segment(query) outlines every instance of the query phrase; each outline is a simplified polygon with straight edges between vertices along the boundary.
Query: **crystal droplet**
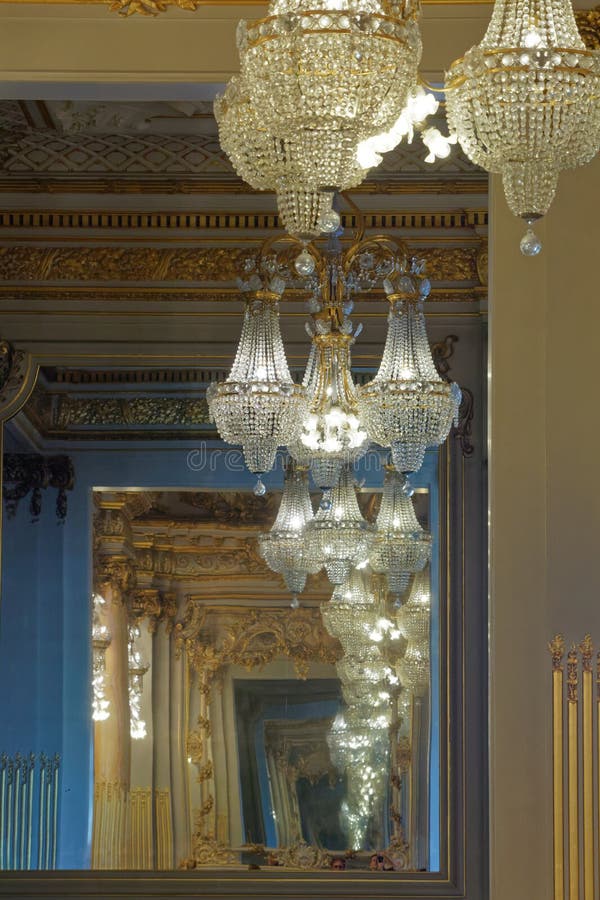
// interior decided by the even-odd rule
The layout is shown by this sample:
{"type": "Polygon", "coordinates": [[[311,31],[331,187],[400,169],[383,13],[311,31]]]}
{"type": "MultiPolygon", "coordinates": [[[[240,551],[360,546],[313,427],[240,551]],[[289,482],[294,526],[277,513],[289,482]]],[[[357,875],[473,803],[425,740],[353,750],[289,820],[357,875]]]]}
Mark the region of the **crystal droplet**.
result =
{"type": "Polygon", "coordinates": [[[290,604],[291,608],[295,609],[299,608],[300,604],[300,602],[297,594],[293,594],[292,597],[291,602],[290,604]]]}
{"type": "Polygon", "coordinates": [[[520,241],[520,249],[522,254],[526,256],[537,256],[540,252],[542,248],[542,242],[532,229],[528,228],[527,232],[520,241]]]}
{"type": "Polygon", "coordinates": [[[322,232],[332,234],[336,232],[340,226],[341,221],[339,213],[335,209],[330,209],[324,213],[320,218],[319,223],[322,232]]]}
{"type": "Polygon", "coordinates": [[[266,487],[262,480],[261,476],[259,474],[255,485],[253,491],[256,496],[264,496],[266,492],[266,487]]]}
{"type": "Polygon", "coordinates": [[[294,265],[297,273],[302,276],[306,276],[312,274],[315,268],[315,261],[314,259],[307,249],[303,249],[295,260],[294,265]]]}

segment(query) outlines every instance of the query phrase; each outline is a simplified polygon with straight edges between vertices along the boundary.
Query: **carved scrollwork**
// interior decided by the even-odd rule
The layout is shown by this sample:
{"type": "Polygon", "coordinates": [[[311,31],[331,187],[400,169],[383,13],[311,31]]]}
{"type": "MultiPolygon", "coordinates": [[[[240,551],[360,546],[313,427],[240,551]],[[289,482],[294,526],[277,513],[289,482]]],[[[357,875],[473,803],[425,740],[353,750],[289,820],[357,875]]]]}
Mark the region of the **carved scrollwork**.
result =
{"type": "Polygon", "coordinates": [[[94,569],[94,582],[97,592],[101,594],[103,586],[108,585],[118,594],[119,599],[125,601],[130,592],[136,587],[136,573],[132,560],[126,557],[108,556],[96,557],[94,569]]]}
{"type": "MultiPolygon", "coordinates": [[[[454,433],[459,442],[463,457],[470,457],[474,451],[474,446],[472,442],[472,427],[474,412],[474,400],[473,393],[467,387],[461,387],[462,393],[462,399],[459,410],[458,423],[454,433]]],[[[458,336],[451,334],[432,345],[431,350],[434,363],[441,378],[446,381],[451,381],[449,375],[451,368],[449,361],[454,354],[455,345],[459,340],[458,336]]]]}
{"type": "Polygon", "coordinates": [[[129,607],[131,616],[134,621],[139,621],[143,619],[148,619],[148,630],[151,634],[155,633],[160,623],[164,622],[168,634],[173,629],[175,617],[177,613],[177,601],[176,594],[172,592],[165,592],[152,588],[139,588],[129,593],[129,607]]]}
{"type": "Polygon", "coordinates": [[[458,336],[451,334],[432,345],[431,349],[433,360],[440,377],[447,381],[449,380],[448,375],[450,368],[449,359],[453,356],[455,343],[459,340],[458,336]]]}
{"type": "Polygon", "coordinates": [[[38,454],[15,454],[9,453],[4,455],[3,486],[4,499],[7,517],[12,518],[16,513],[20,501],[30,494],[29,510],[33,523],[39,519],[42,509],[42,492],[50,487],[58,491],[56,502],[56,514],[59,521],[64,521],[67,514],[67,492],[73,490],[75,475],[72,460],[66,456],[45,457],[38,454]]]}
{"type": "Polygon", "coordinates": [[[329,853],[317,847],[309,845],[304,841],[299,841],[286,848],[273,851],[272,855],[277,865],[292,868],[307,870],[330,868],[331,857],[329,853]]]}
{"type": "Polygon", "coordinates": [[[9,342],[5,340],[0,340],[0,420],[5,420],[12,415],[34,387],[36,371],[31,355],[27,351],[16,348],[9,342]]]}

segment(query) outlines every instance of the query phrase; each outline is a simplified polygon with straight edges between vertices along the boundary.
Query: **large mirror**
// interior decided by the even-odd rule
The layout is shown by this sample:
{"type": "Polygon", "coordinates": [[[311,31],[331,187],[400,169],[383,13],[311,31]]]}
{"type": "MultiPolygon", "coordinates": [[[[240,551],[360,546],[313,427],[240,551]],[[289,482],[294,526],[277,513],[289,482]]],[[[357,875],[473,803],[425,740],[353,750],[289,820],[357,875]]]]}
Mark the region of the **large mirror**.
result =
{"type": "MultiPolygon", "coordinates": [[[[324,571],[310,576],[298,602],[261,554],[261,536],[271,530],[290,476],[288,459],[281,455],[265,496],[255,496],[240,452],[222,447],[206,425],[177,422],[177,440],[190,447],[140,447],[144,427],[156,434],[155,424],[132,423],[125,405],[157,408],[165,404],[165,374],[145,373],[146,391],[139,390],[140,372],[49,369],[42,369],[30,400],[6,428],[2,661],[8,690],[2,708],[4,746],[0,776],[3,868],[194,869],[207,866],[385,871],[440,871],[445,815],[447,713],[439,695],[447,686],[445,579],[441,575],[440,512],[447,504],[447,489],[439,474],[447,452],[430,451],[406,498],[417,528],[432,539],[427,558],[393,595],[384,575],[360,567],[334,589],[324,571]],[[205,439],[187,442],[186,429],[205,427],[205,439]],[[68,453],[44,453],[58,438],[68,453]],[[105,413],[120,390],[112,423],[105,413]],[[89,846],[81,838],[90,827],[89,846]]],[[[355,490],[364,519],[374,522],[382,503],[382,485],[391,472],[384,453],[372,451],[357,465],[355,490]]],[[[316,510],[320,496],[303,471],[295,471],[316,510]]],[[[190,384],[175,386],[170,374],[171,404],[180,406],[190,384]]]]}
{"type": "MultiPolygon", "coordinates": [[[[316,242],[315,276],[307,281],[296,266],[300,246],[283,240],[274,195],[247,190],[220,148],[212,108],[214,86],[205,86],[191,102],[49,100],[0,103],[0,140],[3,163],[0,263],[0,413],[3,435],[0,652],[0,890],[43,893],[47,876],[62,897],[84,890],[193,893],[297,895],[300,881],[327,895],[418,893],[478,895],[484,875],[485,647],[484,396],[487,182],[458,150],[428,167],[415,144],[396,147],[360,189],[339,198],[341,232],[316,242]],[[387,490],[400,491],[409,539],[420,549],[398,580],[357,541],[351,567],[309,566],[298,586],[293,543],[287,545],[288,573],[278,563],[274,526],[289,492],[301,492],[303,516],[324,510],[324,484],[280,449],[262,495],[237,443],[222,441],[209,415],[210,386],[228,377],[245,317],[263,309],[282,278],[279,320],[290,377],[301,384],[315,339],[330,324],[349,349],[346,385],[365,386],[379,369],[391,317],[401,317],[409,269],[413,307],[430,292],[417,322],[419,347],[431,346],[427,367],[441,395],[457,381],[463,397],[448,439],[435,438],[406,485],[396,482],[387,453],[377,443],[344,474],[344,488],[366,529],[377,529],[387,490]],[[316,282],[334,257],[340,263],[335,277],[316,282]],[[400,267],[386,287],[387,264],[394,255],[400,267]]],[[[311,556],[299,540],[298,557],[311,556]]]]}

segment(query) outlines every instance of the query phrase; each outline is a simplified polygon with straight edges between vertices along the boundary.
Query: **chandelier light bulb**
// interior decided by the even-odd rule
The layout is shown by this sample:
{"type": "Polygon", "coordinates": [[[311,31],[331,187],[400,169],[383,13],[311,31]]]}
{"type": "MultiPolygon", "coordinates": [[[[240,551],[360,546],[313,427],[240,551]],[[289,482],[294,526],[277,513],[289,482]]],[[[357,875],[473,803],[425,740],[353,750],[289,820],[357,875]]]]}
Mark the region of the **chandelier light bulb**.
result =
{"type": "MultiPolygon", "coordinates": [[[[502,175],[504,190],[511,212],[529,222],[546,214],[554,198],[559,174],[562,170],[579,166],[591,161],[600,146],[600,51],[586,49],[577,28],[570,0],[495,0],[491,21],[482,42],[453,63],[446,78],[446,100],[449,125],[456,133],[464,151],[471,161],[489,171],[502,175]]],[[[520,246],[524,255],[536,256],[542,250],[540,241],[528,232],[520,246]]]]}

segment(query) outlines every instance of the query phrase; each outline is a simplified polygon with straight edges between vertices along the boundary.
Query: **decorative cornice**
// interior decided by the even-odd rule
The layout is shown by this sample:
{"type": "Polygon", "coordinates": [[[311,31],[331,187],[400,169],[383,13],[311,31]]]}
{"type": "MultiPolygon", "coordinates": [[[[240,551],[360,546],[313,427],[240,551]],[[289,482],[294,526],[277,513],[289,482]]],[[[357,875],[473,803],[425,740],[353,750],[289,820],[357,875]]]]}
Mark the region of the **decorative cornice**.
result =
{"type": "Polygon", "coordinates": [[[42,510],[42,491],[51,488],[57,489],[56,514],[59,521],[64,521],[67,514],[67,492],[74,488],[75,475],[72,460],[67,456],[56,456],[46,457],[36,454],[22,454],[8,453],[4,455],[3,472],[3,493],[7,517],[11,518],[15,516],[20,501],[30,494],[29,511],[33,522],[38,521],[42,510]]]}
{"type": "Polygon", "coordinates": [[[600,49],[600,6],[596,6],[594,9],[582,10],[575,10],[575,16],[577,25],[582,38],[587,48],[591,50],[600,49]]]}
{"type": "MultiPolygon", "coordinates": [[[[125,231],[149,231],[174,230],[193,233],[196,241],[200,232],[281,231],[282,226],[276,213],[261,210],[249,211],[214,211],[208,212],[178,211],[105,210],[89,211],[85,210],[41,209],[16,210],[0,210],[0,228],[15,231],[37,228],[51,229],[58,232],[75,229],[82,231],[99,229],[125,231]]],[[[363,215],[365,228],[369,230],[386,231],[392,229],[427,229],[462,230],[467,228],[486,227],[488,223],[488,211],[483,209],[442,211],[365,211],[363,215]]],[[[341,212],[341,222],[344,229],[352,229],[357,227],[356,214],[341,212]]]]}

